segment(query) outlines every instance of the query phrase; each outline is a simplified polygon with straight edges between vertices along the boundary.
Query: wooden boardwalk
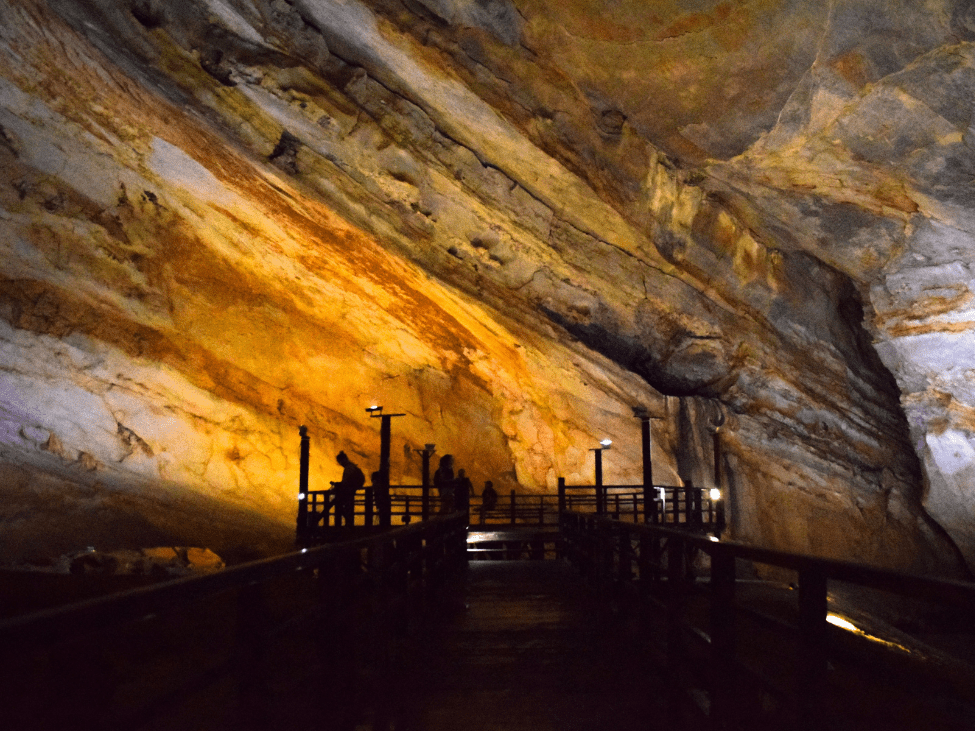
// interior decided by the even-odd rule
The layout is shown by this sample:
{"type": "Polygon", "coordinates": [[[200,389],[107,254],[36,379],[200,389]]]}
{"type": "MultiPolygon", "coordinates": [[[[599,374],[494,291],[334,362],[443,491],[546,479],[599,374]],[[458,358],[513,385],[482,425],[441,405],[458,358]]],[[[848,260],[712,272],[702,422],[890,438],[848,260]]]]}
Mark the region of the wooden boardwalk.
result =
{"type": "Polygon", "coordinates": [[[357,730],[436,731],[593,731],[665,728],[664,695],[656,690],[664,684],[648,653],[624,621],[606,616],[606,602],[599,602],[574,569],[561,561],[479,561],[470,563],[465,581],[454,589],[441,608],[400,652],[396,668],[385,681],[373,686],[374,697],[362,699],[371,716],[358,724],[357,730]]]}

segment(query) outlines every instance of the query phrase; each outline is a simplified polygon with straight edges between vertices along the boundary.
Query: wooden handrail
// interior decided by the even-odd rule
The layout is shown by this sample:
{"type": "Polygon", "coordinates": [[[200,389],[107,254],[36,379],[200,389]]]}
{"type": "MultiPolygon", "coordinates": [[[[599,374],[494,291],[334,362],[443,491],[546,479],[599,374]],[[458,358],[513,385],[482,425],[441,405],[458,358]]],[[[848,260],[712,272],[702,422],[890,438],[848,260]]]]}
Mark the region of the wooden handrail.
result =
{"type": "MultiPolygon", "coordinates": [[[[642,607],[663,606],[667,614],[666,653],[670,678],[689,677],[684,664],[688,655],[683,645],[690,623],[685,606],[688,583],[688,555],[696,550],[710,557],[710,625],[694,628],[692,635],[706,639],[711,657],[709,663],[712,722],[716,728],[746,728],[757,724],[753,707],[746,707],[740,687],[746,677],[762,677],[743,666],[736,653],[744,640],[736,637],[737,617],[749,615],[749,609],[735,602],[736,565],[742,560],[794,571],[799,579],[794,623],[774,623],[789,628],[798,642],[794,647],[795,678],[792,687],[793,720],[799,729],[827,727],[824,719],[828,660],[827,590],[830,582],[841,582],[958,609],[975,616],[975,583],[909,574],[888,569],[722,541],[681,530],[651,524],[616,521],[594,514],[563,512],[560,526],[564,553],[593,579],[620,587],[638,579],[638,592],[645,598],[642,607]]],[[[970,668],[967,682],[971,697],[964,700],[975,707],[975,668],[970,668]]],[[[768,691],[782,692],[781,677],[765,686],[768,691]]]]}
{"type": "MultiPolygon", "coordinates": [[[[361,648],[335,649],[333,643],[355,642],[346,622],[358,627],[371,611],[381,631],[394,623],[387,607],[405,607],[409,595],[426,595],[466,561],[466,517],[457,513],[359,539],[304,549],[299,552],[225,569],[205,576],[183,578],[10,619],[0,624],[0,728],[136,728],[151,722],[156,715],[169,713],[188,697],[217,682],[225,688],[214,703],[230,703],[225,712],[234,725],[251,728],[254,717],[272,718],[277,700],[254,690],[266,686],[271,668],[262,667],[281,642],[286,662],[296,650],[288,638],[300,627],[309,640],[299,645],[309,656],[301,672],[313,672],[324,653],[332,664],[353,658],[361,648]],[[143,669],[143,644],[160,643],[162,655],[194,637],[220,634],[220,627],[232,625],[237,638],[219,649],[222,654],[198,664],[193,662],[143,669]],[[77,698],[67,711],[57,705],[77,698]],[[294,597],[294,604],[281,604],[282,597],[294,597]],[[152,674],[140,681],[142,671],[152,674]]],[[[296,682],[292,692],[309,703],[306,684],[296,682]]],[[[191,657],[198,649],[191,643],[184,652],[191,657]]]]}

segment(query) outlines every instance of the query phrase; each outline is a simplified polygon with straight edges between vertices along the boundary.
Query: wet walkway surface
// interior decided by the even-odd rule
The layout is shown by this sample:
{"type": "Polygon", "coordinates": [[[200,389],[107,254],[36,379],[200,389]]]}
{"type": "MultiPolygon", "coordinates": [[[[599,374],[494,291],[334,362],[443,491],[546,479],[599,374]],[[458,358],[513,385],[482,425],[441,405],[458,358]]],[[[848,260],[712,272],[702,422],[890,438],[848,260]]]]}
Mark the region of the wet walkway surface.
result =
{"type": "Polygon", "coordinates": [[[441,626],[427,626],[405,649],[405,658],[387,688],[384,707],[364,729],[395,729],[399,731],[573,731],[664,728],[664,700],[658,690],[663,680],[627,623],[605,616],[605,607],[570,566],[558,561],[471,562],[465,583],[453,593],[438,616],[441,626]]]}

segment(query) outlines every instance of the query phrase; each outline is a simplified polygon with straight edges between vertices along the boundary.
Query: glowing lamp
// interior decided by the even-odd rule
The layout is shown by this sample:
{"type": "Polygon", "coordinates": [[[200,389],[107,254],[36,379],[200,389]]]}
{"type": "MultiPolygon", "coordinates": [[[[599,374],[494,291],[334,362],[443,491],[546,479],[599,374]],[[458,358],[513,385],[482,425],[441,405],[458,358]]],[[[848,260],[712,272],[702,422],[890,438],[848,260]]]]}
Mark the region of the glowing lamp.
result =
{"type": "Polygon", "coordinates": [[[303,500],[307,497],[305,493],[300,493],[298,494],[298,498],[299,500],[303,500]]]}
{"type": "Polygon", "coordinates": [[[721,499],[722,495],[720,490],[716,488],[711,488],[709,494],[709,496],[712,501],[716,501],[721,499]]]}
{"type": "Polygon", "coordinates": [[[604,439],[600,441],[600,444],[603,449],[609,449],[612,443],[612,440],[608,439],[604,439]]]}

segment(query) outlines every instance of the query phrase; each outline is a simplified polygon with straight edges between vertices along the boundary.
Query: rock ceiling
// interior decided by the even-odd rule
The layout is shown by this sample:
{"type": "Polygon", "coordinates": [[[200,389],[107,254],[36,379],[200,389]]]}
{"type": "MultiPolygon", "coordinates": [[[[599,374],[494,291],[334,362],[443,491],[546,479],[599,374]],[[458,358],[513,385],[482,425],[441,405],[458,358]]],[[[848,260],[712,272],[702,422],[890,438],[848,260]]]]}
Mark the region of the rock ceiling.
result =
{"type": "Polygon", "coordinates": [[[710,429],[722,422],[723,466],[735,538],[782,548],[957,575],[975,564],[975,188],[975,6],[966,0],[905,0],[612,2],[511,0],[0,0],[0,454],[4,462],[1,557],[21,561],[80,545],[206,544],[216,550],[265,553],[286,542],[294,510],[298,424],[310,426],[318,485],[338,473],[330,455],[343,448],[369,471],[378,458],[378,429],[363,411],[373,401],[407,414],[394,427],[394,480],[416,482],[422,443],[453,453],[476,479],[535,492],[592,480],[590,450],[603,435],[616,441],[606,461],[607,482],[639,481],[639,405],[652,409],[656,481],[710,484],[710,429]]]}

